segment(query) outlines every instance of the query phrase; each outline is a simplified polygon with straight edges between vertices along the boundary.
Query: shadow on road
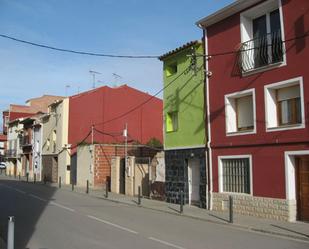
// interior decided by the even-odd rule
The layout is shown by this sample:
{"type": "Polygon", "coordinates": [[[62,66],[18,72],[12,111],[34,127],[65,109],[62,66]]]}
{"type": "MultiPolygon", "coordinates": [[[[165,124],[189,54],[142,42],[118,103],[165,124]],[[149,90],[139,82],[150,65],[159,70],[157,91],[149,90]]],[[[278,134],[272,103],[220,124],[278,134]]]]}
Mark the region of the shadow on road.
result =
{"type": "Polygon", "coordinates": [[[55,187],[47,187],[43,186],[39,183],[30,183],[7,179],[0,179],[0,189],[1,193],[0,208],[0,240],[3,239],[6,244],[7,236],[8,216],[15,216],[15,249],[25,249],[35,230],[38,221],[52,197],[57,190],[55,187]],[[49,201],[41,201],[34,198],[30,194],[41,196],[44,199],[49,201]]]}

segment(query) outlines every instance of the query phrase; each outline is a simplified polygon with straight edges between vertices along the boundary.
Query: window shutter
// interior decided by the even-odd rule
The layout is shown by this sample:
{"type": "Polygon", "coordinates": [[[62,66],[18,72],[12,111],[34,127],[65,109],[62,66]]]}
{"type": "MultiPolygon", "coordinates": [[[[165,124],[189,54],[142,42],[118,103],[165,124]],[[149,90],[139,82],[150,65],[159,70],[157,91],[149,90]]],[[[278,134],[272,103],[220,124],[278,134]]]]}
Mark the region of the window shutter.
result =
{"type": "Polygon", "coordinates": [[[247,96],[239,98],[235,101],[237,101],[237,127],[241,129],[241,128],[252,127],[254,126],[253,113],[253,107],[252,94],[251,96],[247,96]]]}
{"type": "Polygon", "coordinates": [[[300,97],[300,90],[299,85],[297,85],[295,86],[287,87],[280,89],[277,90],[277,100],[280,101],[291,99],[298,98],[300,97]]]}

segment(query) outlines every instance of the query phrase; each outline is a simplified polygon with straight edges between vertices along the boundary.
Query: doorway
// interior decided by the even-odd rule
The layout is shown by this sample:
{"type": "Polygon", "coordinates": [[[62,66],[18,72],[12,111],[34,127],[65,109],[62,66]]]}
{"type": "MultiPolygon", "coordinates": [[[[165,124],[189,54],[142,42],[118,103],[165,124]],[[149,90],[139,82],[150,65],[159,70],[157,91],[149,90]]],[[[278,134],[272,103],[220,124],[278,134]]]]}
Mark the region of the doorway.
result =
{"type": "Polygon", "coordinates": [[[296,186],[297,208],[297,212],[298,220],[307,221],[309,221],[309,156],[300,156],[295,158],[296,164],[296,186]]]}
{"type": "Polygon", "coordinates": [[[199,186],[200,188],[200,160],[195,158],[193,159],[188,159],[187,163],[188,165],[188,183],[189,201],[189,205],[199,205],[200,199],[199,186]]]}
{"type": "Polygon", "coordinates": [[[119,193],[121,194],[125,194],[125,160],[123,157],[120,162],[119,179],[119,193]]]}

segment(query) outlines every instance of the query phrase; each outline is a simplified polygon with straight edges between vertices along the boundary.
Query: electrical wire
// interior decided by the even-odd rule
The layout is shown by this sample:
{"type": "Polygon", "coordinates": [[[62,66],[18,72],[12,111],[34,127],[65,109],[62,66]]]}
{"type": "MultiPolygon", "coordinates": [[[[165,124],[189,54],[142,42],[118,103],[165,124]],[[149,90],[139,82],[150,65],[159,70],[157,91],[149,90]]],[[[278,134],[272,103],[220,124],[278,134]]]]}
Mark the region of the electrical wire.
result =
{"type": "Polygon", "coordinates": [[[92,132],[91,130],[90,130],[87,135],[83,138],[81,142],[77,143],[75,144],[77,145],[72,146],[71,149],[73,149],[77,147],[85,142],[92,132]]]}
{"type": "Polygon", "coordinates": [[[71,49],[67,49],[59,48],[47,45],[37,43],[28,41],[26,40],[18,39],[18,38],[2,34],[0,34],[0,37],[12,40],[17,42],[26,44],[34,46],[48,49],[57,51],[71,53],[83,55],[94,56],[102,57],[117,58],[137,59],[156,59],[160,56],[144,55],[122,55],[106,54],[89,52],[73,50],[71,49]]]}
{"type": "MultiPolygon", "coordinates": [[[[105,124],[116,120],[126,116],[131,113],[138,109],[149,102],[158,95],[172,84],[182,75],[187,72],[188,72],[188,69],[190,69],[191,65],[188,67],[179,74],[175,79],[170,82],[165,86],[153,95],[151,95],[148,99],[141,103],[124,113],[114,118],[110,119],[109,120],[98,123],[94,123],[93,125],[95,126],[105,124]]],[[[199,68],[199,69],[200,70],[202,67],[199,68]]],[[[191,78],[193,77],[192,75],[191,78]]]]}
{"type": "MultiPolygon", "coordinates": [[[[92,56],[104,57],[115,58],[138,59],[159,59],[160,56],[150,55],[120,55],[110,54],[96,53],[90,52],[80,51],[69,49],[59,48],[43,44],[41,44],[21,39],[3,34],[0,34],[0,37],[12,40],[21,43],[48,49],[63,52],[73,53],[76,54],[92,56]]],[[[212,54],[202,54],[196,55],[198,58],[198,56],[205,57],[211,57],[228,55],[247,51],[254,49],[255,48],[248,48],[250,49],[245,49],[221,52],[212,54]]],[[[308,32],[303,35],[285,40],[281,42],[284,43],[304,38],[308,36],[309,36],[308,32]]],[[[271,44],[267,45],[271,47],[271,44]]]]}

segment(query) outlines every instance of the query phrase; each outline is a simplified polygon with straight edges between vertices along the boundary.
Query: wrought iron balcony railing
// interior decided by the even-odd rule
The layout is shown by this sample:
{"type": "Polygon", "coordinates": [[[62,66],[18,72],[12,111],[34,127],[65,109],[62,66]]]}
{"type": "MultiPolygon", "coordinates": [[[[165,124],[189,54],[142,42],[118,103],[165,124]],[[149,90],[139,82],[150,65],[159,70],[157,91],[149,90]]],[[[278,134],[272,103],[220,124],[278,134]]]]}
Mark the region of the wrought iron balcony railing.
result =
{"type": "Polygon", "coordinates": [[[5,152],[5,156],[9,158],[16,158],[17,156],[17,150],[15,149],[9,149],[11,150],[6,150],[5,152]]]}
{"type": "Polygon", "coordinates": [[[283,48],[283,44],[280,29],[276,32],[270,33],[264,36],[258,37],[243,43],[242,44],[240,52],[240,60],[239,64],[242,72],[248,72],[258,68],[264,67],[273,64],[283,62],[283,56],[284,52],[283,48]]]}
{"type": "Polygon", "coordinates": [[[25,136],[20,137],[20,145],[21,147],[30,146],[32,145],[31,142],[30,136],[29,135],[25,135],[25,136]]]}

